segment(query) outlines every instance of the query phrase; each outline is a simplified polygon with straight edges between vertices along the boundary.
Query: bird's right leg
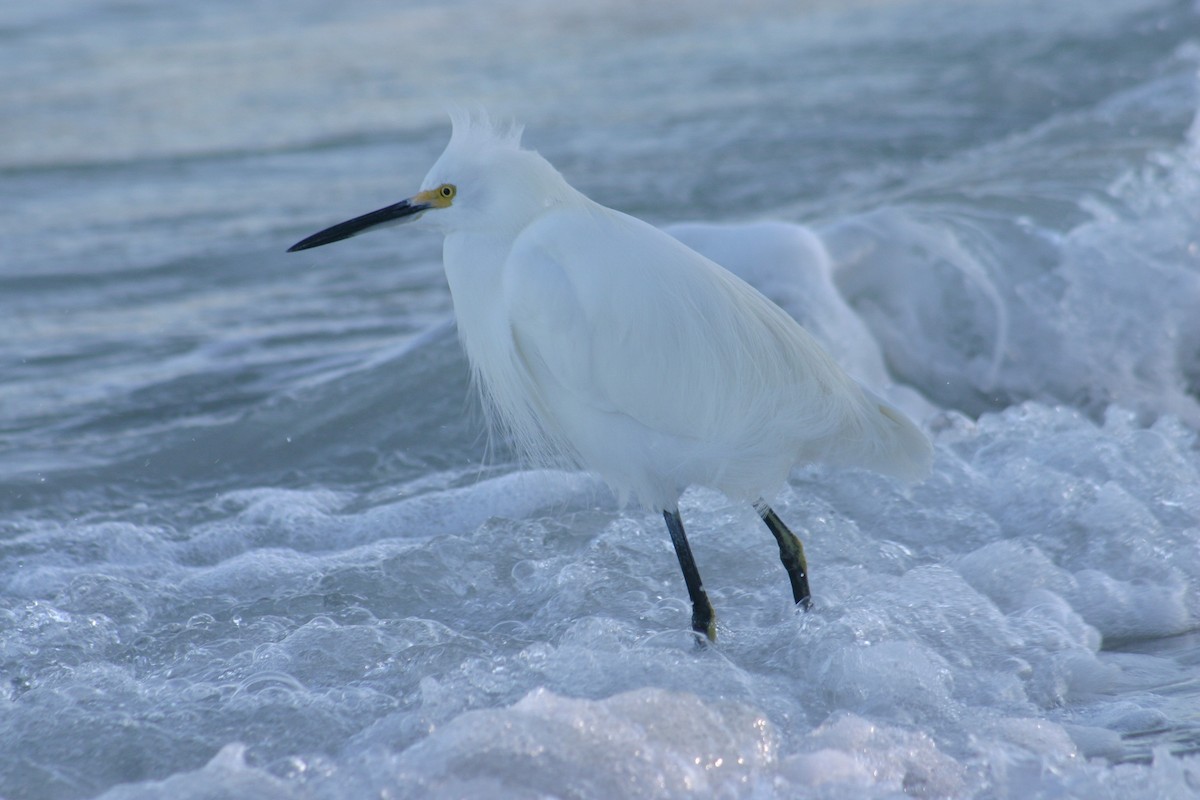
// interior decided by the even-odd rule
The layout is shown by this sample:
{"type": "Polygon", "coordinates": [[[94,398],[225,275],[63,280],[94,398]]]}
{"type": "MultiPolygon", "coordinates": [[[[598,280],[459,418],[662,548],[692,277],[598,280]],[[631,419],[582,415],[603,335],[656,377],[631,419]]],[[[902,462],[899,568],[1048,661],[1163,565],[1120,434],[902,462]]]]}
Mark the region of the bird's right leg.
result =
{"type": "Polygon", "coordinates": [[[716,622],[714,610],[705,591],[689,545],[678,509],[671,511],[664,510],[663,514],[668,528],[693,606],[692,621],[693,630],[705,636],[711,641],[716,641],[716,622]]]}
{"type": "Polygon", "coordinates": [[[755,509],[776,539],[779,547],[780,558],[788,574],[792,589],[795,603],[806,611],[810,609],[812,604],[807,574],[807,566],[802,544],[764,500],[760,499],[754,503],[755,509]]]}

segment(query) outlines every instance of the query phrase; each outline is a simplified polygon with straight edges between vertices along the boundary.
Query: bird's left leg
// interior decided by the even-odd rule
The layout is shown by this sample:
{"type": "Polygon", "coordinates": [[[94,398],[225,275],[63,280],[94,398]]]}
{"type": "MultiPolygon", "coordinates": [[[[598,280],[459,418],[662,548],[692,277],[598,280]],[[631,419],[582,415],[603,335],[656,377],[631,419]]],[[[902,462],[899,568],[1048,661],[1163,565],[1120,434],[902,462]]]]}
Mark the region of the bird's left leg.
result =
{"type": "Polygon", "coordinates": [[[686,536],[678,509],[668,511],[664,509],[663,514],[669,531],[693,606],[692,627],[694,631],[705,636],[711,641],[716,641],[716,622],[715,613],[703,585],[686,536]]]}
{"type": "Polygon", "coordinates": [[[754,503],[755,509],[776,539],[779,547],[780,558],[788,574],[795,603],[806,611],[811,608],[811,596],[807,575],[807,566],[802,544],[764,500],[760,499],[754,503]]]}

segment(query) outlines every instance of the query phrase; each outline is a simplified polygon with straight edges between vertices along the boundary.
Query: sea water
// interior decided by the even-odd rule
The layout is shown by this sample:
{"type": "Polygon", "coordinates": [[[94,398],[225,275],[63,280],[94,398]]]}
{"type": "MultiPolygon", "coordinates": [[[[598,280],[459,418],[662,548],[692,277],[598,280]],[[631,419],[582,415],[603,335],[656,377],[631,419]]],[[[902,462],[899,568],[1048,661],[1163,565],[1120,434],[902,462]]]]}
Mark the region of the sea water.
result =
{"type": "Polygon", "coordinates": [[[0,797],[14,798],[747,797],[1179,798],[1200,795],[1200,9],[1168,0],[654,3],[449,0],[178,4],[57,0],[0,10],[0,797]],[[308,232],[411,195],[446,141],[450,104],[483,107],[526,123],[526,139],[593,198],[662,226],[751,280],[812,330],[851,372],[918,418],[936,445],[933,476],[911,489],[867,472],[798,468],[774,506],[806,542],[816,608],[797,614],[772,541],[751,510],[697,488],[681,502],[698,562],[719,615],[719,644],[695,647],[683,583],[659,514],[620,506],[592,476],[523,469],[484,428],[455,336],[436,236],[410,226],[291,256],[283,250],[308,232]]]}

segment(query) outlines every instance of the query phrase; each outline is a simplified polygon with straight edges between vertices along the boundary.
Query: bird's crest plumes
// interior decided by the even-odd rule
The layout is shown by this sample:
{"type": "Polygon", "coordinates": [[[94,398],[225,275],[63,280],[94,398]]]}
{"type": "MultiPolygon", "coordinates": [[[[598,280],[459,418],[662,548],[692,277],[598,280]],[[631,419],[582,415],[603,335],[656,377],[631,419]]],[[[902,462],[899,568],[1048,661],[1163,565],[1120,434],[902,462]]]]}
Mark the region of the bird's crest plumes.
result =
{"type": "Polygon", "coordinates": [[[452,124],[452,134],[448,148],[461,149],[465,152],[483,152],[494,149],[520,150],[523,126],[512,121],[494,122],[484,110],[480,109],[471,110],[462,108],[452,108],[449,113],[452,124]]]}

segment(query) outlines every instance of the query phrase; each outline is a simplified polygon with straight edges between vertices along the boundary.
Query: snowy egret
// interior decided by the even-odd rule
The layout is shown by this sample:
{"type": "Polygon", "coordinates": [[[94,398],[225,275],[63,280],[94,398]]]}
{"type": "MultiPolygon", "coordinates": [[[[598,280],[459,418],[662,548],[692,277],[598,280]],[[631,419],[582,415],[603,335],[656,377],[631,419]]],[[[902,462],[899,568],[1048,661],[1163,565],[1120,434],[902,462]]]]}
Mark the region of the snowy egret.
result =
{"type": "Polygon", "coordinates": [[[295,244],[289,252],[325,245],[382,226],[426,218],[445,232],[443,259],[461,339],[491,422],[509,435],[520,452],[534,461],[564,461],[599,474],[624,502],[631,497],[664,515],[693,607],[692,628],[715,640],[715,615],[700,578],[677,508],[685,488],[700,484],[750,502],[776,539],[796,604],[807,610],[811,596],[802,544],[762,498],[783,485],[793,465],[815,462],[864,467],[911,481],[928,472],[932,452],[926,436],[900,412],[847,376],[796,321],[742,280],[649,224],[597,204],[573,188],[547,160],[520,145],[521,128],[498,129],[485,118],[457,113],[447,147],[411,198],[327,228],[295,244]]]}

